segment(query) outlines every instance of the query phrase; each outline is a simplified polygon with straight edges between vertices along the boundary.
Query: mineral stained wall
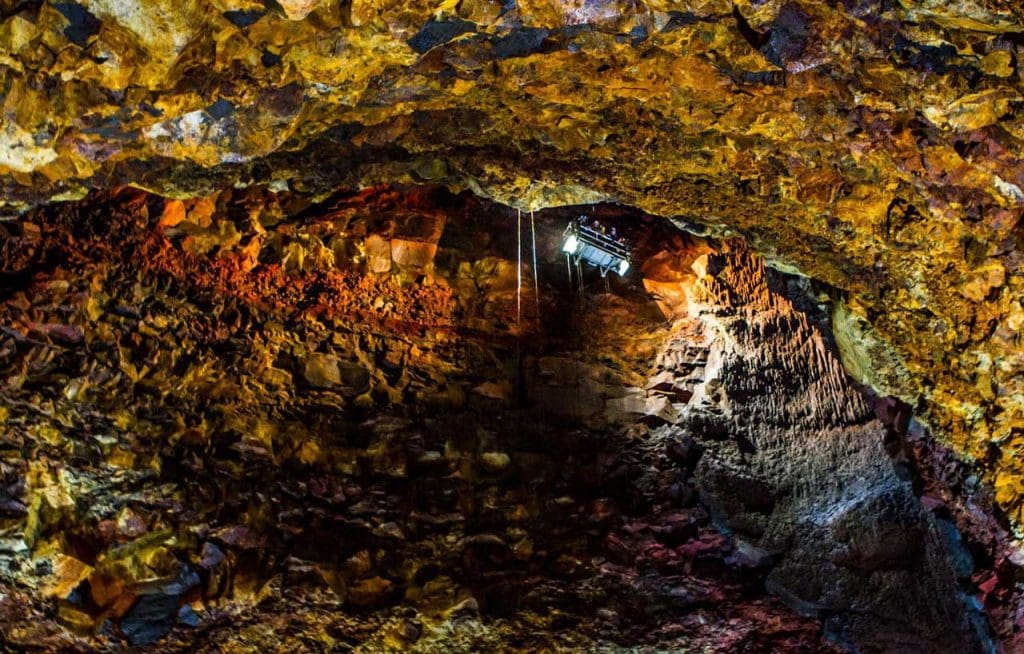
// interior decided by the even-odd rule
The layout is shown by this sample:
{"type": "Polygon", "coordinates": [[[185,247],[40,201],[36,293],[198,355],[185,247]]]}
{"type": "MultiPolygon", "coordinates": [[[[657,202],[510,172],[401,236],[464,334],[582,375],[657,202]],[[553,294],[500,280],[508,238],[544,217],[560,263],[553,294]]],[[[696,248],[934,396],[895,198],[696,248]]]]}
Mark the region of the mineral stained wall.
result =
{"type": "Polygon", "coordinates": [[[338,193],[322,202],[251,186],[185,202],[127,189],[39,209],[6,226],[0,294],[0,475],[0,627],[6,648],[72,651],[349,651],[577,651],[645,646],[686,651],[986,652],[996,643],[1019,648],[1019,595],[1009,536],[983,483],[966,489],[955,474],[962,463],[909,420],[908,406],[869,394],[848,379],[829,329],[830,311],[800,279],[768,271],[744,241],[700,238],[675,231],[665,220],[609,205],[584,210],[626,234],[635,246],[637,269],[627,278],[568,277],[557,237],[574,211],[537,213],[538,266],[517,267],[516,213],[507,207],[434,188],[338,193]]]}
{"type": "Polygon", "coordinates": [[[0,180],[3,210],[11,214],[47,202],[79,197],[89,189],[132,184],[178,198],[202,196],[229,185],[262,182],[311,194],[378,183],[437,182],[527,208],[615,199],[661,216],[682,216],[725,230],[737,230],[774,262],[843,290],[845,298],[835,306],[837,335],[846,367],[883,394],[900,396],[998,492],[998,500],[1019,533],[1022,488],[1021,279],[1022,136],[1020,59],[1024,12],[1015,0],[849,0],[513,1],[465,0],[461,2],[185,0],[51,2],[6,0],[0,4],[0,180]]]}

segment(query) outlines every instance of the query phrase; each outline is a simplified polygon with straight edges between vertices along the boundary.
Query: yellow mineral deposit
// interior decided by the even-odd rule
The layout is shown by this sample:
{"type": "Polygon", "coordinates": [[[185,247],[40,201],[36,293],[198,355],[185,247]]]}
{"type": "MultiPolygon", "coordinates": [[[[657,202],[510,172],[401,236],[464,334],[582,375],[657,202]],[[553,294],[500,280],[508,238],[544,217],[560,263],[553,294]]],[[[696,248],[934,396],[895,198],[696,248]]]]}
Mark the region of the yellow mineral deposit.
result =
{"type": "Polygon", "coordinates": [[[0,603],[0,630],[15,649],[201,651],[393,651],[615,650],[1024,652],[1024,455],[1024,84],[1024,7],[1012,0],[461,0],[104,0],[0,2],[0,603]]]}

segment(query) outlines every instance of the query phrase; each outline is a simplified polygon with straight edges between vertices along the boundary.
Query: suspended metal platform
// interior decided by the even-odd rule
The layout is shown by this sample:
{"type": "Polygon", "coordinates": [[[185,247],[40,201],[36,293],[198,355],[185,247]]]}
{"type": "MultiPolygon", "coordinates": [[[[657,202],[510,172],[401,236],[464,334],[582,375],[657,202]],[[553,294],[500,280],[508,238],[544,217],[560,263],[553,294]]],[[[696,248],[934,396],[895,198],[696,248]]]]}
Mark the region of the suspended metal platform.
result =
{"type": "Polygon", "coordinates": [[[628,245],[609,236],[577,222],[569,223],[563,234],[562,243],[562,251],[570,257],[574,257],[577,263],[582,261],[592,265],[600,270],[602,277],[606,276],[609,271],[615,271],[619,276],[623,276],[628,270],[631,264],[631,254],[628,245]]]}

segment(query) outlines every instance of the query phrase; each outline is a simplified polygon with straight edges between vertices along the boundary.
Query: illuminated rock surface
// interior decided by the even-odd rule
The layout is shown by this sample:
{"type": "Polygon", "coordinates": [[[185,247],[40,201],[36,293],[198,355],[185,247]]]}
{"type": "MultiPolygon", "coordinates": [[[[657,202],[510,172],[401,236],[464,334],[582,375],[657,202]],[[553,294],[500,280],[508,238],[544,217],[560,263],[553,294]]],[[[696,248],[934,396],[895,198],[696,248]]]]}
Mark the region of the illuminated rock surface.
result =
{"type": "MultiPolygon", "coordinates": [[[[739,234],[775,267],[810,277],[843,368],[856,380],[910,405],[897,409],[907,462],[968,536],[986,542],[988,578],[975,580],[1001,638],[1011,638],[1016,592],[1011,581],[1024,553],[1011,539],[1024,525],[1024,399],[1022,211],[1024,204],[1020,65],[1024,12],[1013,0],[582,2],[401,2],[85,0],[81,3],[1,2],[0,214],[12,218],[35,207],[83,197],[88,190],[134,185],[187,204],[148,200],[146,219],[174,232],[183,260],[153,241],[138,251],[135,269],[185,280],[213,298],[225,295],[224,275],[239,286],[226,296],[244,303],[313,295],[306,307],[318,320],[383,321],[365,339],[307,351],[276,341],[296,336],[287,325],[272,326],[255,364],[237,379],[258,379],[279,402],[299,388],[362,406],[382,400],[404,407],[518,399],[508,374],[449,385],[460,359],[416,345],[423,372],[407,372],[408,351],[375,342],[424,322],[441,329],[507,334],[516,275],[507,249],[449,267],[443,242],[446,211],[405,205],[394,229],[375,225],[367,238],[341,239],[334,224],[297,236],[269,228],[342,189],[387,184],[436,184],[529,209],[612,200],[660,217],[680,219],[711,238],[739,234]],[[275,196],[260,190],[227,222],[213,194],[257,185],[288,192],[275,196]],[[295,277],[355,261],[359,270],[295,288],[295,277]],[[446,284],[420,286],[442,264],[446,284]],[[411,286],[389,292],[384,275],[411,286]],[[294,359],[285,370],[276,366],[281,350],[294,359]],[[361,298],[338,311],[338,297],[361,298]]],[[[218,364],[143,352],[116,370],[149,398],[220,397],[218,364]]],[[[607,369],[573,378],[573,420],[596,430],[642,405],[665,420],[679,417],[672,400],[633,394],[604,398],[607,369]]],[[[27,246],[40,219],[0,224],[6,239],[3,284],[16,298],[41,268],[73,287],[88,266],[73,257],[39,261],[27,246]]],[[[83,348],[105,308],[75,299],[54,303],[56,315],[27,314],[5,324],[24,339],[83,348]],[[87,319],[69,324],[66,312],[82,310],[87,319]]],[[[640,285],[681,318],[695,311],[685,291],[697,277],[651,247],[652,267],[640,285]]],[[[253,412],[232,418],[248,455],[284,456],[270,446],[282,424],[253,412]]],[[[208,315],[201,301],[190,323],[170,298],[155,314],[217,335],[249,319],[245,314],[208,315]]],[[[211,428],[202,410],[165,409],[180,424],[150,437],[171,447],[211,428]]],[[[22,470],[9,484],[64,484],[72,491],[45,495],[44,512],[59,522],[77,482],[22,470]]],[[[88,257],[124,252],[93,199],[76,228],[104,235],[88,257]]],[[[108,443],[102,453],[129,470],[146,470],[155,455],[108,443]]],[[[36,405],[77,396],[65,369],[37,392],[36,405]]],[[[363,599],[403,592],[397,578],[375,575],[355,592],[363,599]]],[[[128,308],[148,291],[106,288],[102,279],[90,283],[128,308]]],[[[70,427],[59,421],[31,436],[60,449],[70,427]]],[[[87,569],[58,558],[62,578],[42,585],[61,590],[87,569]]],[[[313,439],[294,454],[307,466],[332,449],[313,439]]],[[[636,354],[633,374],[646,376],[657,347],[636,354]]],[[[486,458],[491,472],[517,469],[512,454],[486,458]]],[[[625,345],[663,343],[640,326],[625,345]]],[[[806,410],[834,411],[827,398],[813,393],[806,410]]],[[[574,369],[555,358],[543,374],[556,377],[574,369]]],[[[83,610],[68,608],[64,623],[81,625],[83,610]]],[[[299,220],[321,220],[328,209],[317,207],[299,220]]],[[[27,498],[11,490],[12,516],[27,498]]],[[[100,570],[64,547],[63,555],[100,570]]]]}
{"type": "Polygon", "coordinates": [[[665,221],[607,205],[597,211],[631,237],[663,294],[654,302],[639,275],[605,284],[591,275],[582,301],[569,286],[556,237],[572,211],[538,213],[540,296],[527,291],[517,309],[514,216],[509,208],[435,190],[344,192],[322,203],[253,187],[182,203],[130,190],[33,212],[7,230],[3,299],[4,534],[0,563],[0,622],[11,645],[83,650],[138,645],[165,651],[314,651],[359,645],[367,651],[571,650],[641,646],[718,651],[832,651],[835,645],[871,651],[982,652],[991,638],[1012,643],[1019,600],[1008,533],[995,522],[991,493],[950,483],[951,459],[917,425],[908,433],[906,405],[867,398],[847,380],[829,335],[827,305],[811,301],[805,281],[770,273],[741,241],[703,240],[677,232],[665,221]]]}
{"type": "Polygon", "coordinates": [[[851,365],[873,386],[919,407],[922,417],[961,454],[976,459],[986,481],[1000,487],[1000,503],[1019,526],[1022,365],[1017,339],[1022,325],[1019,221],[1024,194],[1019,56],[1022,11],[1015,2],[745,2],[555,3],[286,2],[269,9],[259,2],[121,2],[94,0],[83,3],[4,3],[0,60],[5,67],[4,128],[0,135],[0,164],[8,212],[89,189],[129,182],[175,195],[201,195],[232,182],[258,180],[316,193],[366,182],[432,181],[531,207],[612,198],[660,215],[676,215],[742,231],[763,254],[845,291],[839,340],[851,365]]]}

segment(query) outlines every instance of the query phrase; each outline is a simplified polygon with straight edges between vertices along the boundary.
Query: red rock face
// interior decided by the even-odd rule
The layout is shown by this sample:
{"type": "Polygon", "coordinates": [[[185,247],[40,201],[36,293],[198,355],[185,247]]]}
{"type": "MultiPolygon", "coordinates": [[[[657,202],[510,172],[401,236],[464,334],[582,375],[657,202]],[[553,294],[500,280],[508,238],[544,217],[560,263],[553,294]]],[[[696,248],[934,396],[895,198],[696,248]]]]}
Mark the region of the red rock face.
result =
{"type": "Polygon", "coordinates": [[[992,635],[1011,646],[1019,598],[1011,585],[1017,561],[977,478],[969,492],[944,472],[959,463],[885,400],[869,400],[847,379],[829,337],[827,314],[794,290],[801,282],[767,270],[746,244],[681,234],[647,216],[607,204],[588,211],[629,236],[637,263],[635,274],[603,280],[593,271],[568,276],[557,238],[576,210],[537,214],[537,289],[530,250],[517,257],[516,216],[509,208],[429,188],[339,193],[321,202],[251,187],[184,203],[128,190],[37,212],[4,230],[0,350],[0,413],[4,426],[0,507],[7,535],[0,543],[0,626],[13,647],[113,651],[130,644],[160,651],[326,650],[344,647],[413,651],[584,650],[641,646],[709,651],[985,651],[992,635]],[[966,593],[978,593],[988,614],[979,611],[966,593]]]}

